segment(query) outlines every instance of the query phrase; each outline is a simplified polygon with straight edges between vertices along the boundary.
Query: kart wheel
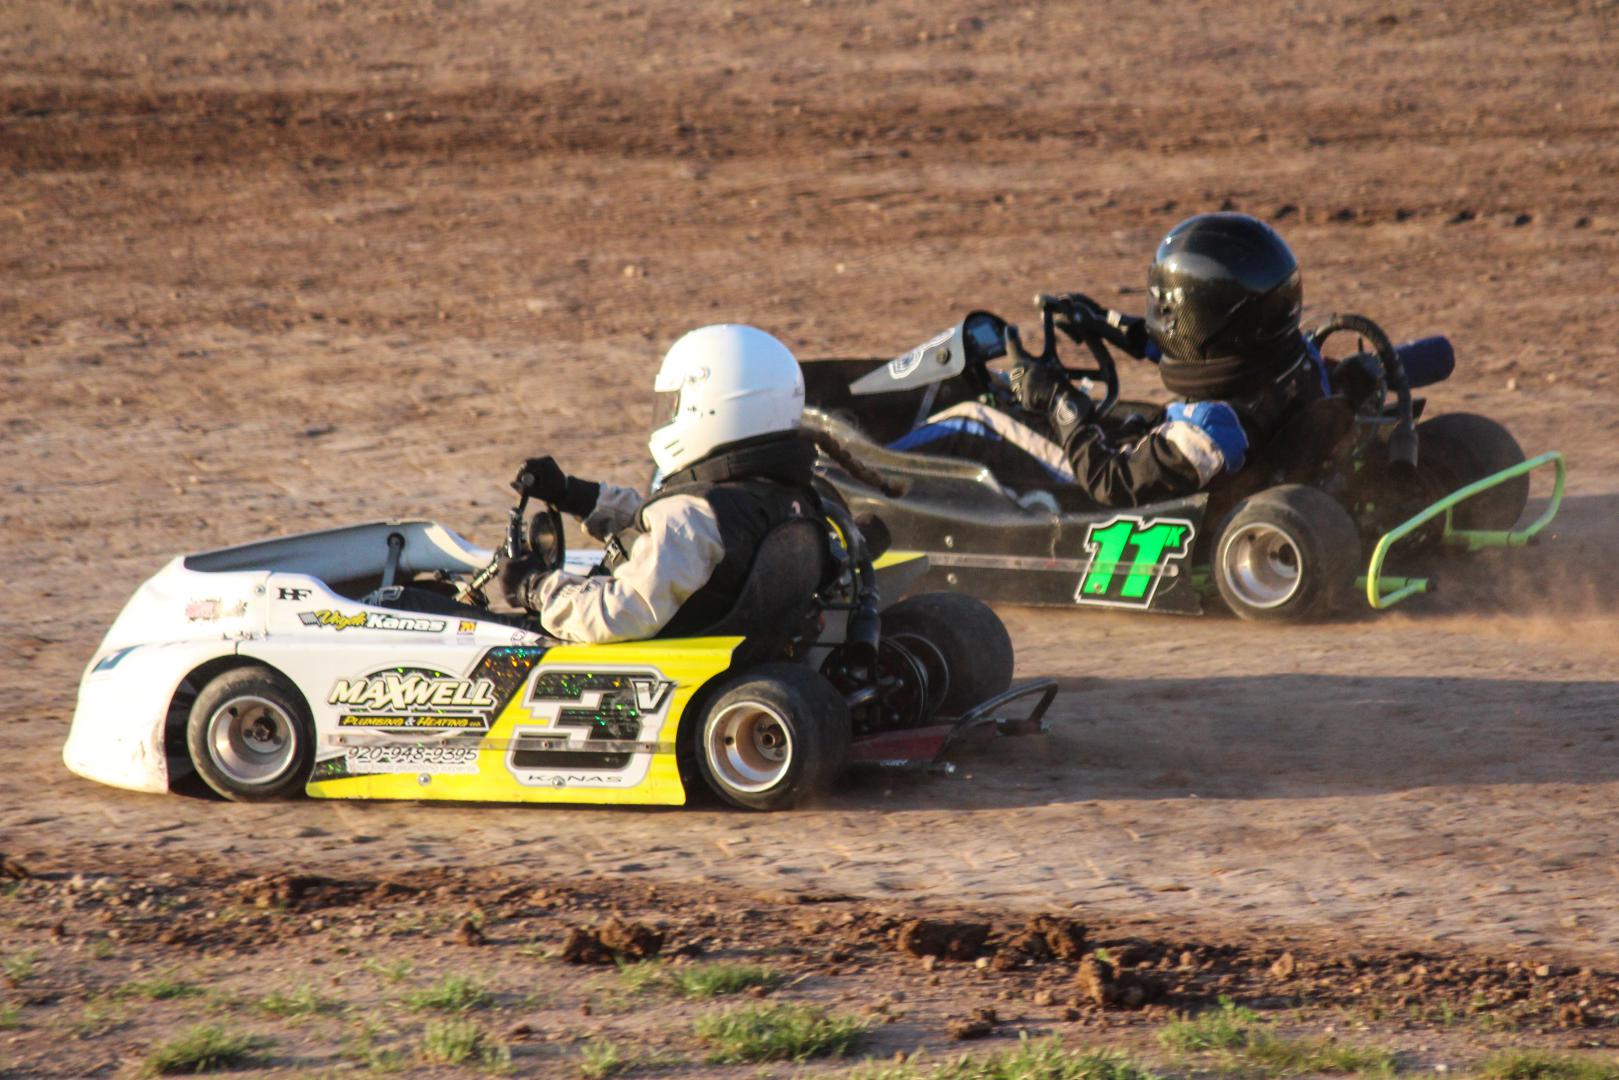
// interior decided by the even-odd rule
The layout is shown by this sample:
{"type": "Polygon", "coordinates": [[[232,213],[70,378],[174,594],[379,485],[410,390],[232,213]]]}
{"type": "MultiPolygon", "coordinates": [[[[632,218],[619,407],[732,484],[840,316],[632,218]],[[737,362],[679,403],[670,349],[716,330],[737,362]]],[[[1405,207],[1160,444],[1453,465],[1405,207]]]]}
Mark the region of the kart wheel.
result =
{"type": "Polygon", "coordinates": [[[312,771],[315,753],[314,731],[307,707],[300,693],[284,676],[266,667],[256,666],[228,670],[208,683],[194,701],[187,723],[187,744],[196,771],[212,789],[229,800],[247,802],[285,798],[301,793],[312,771]]]}
{"type": "Polygon", "coordinates": [[[805,666],[789,663],[769,663],[745,670],[719,689],[703,716],[696,754],[704,782],[725,801],[748,810],[777,810],[790,808],[811,797],[826,793],[844,768],[851,736],[849,711],[842,698],[825,678],[805,666]]]}
{"type": "Polygon", "coordinates": [[[1359,567],[1360,543],[1358,531],[1348,512],[1333,498],[1315,488],[1299,485],[1281,485],[1260,492],[1239,503],[1224,522],[1216,545],[1213,570],[1218,591],[1228,607],[1241,618],[1259,621],[1303,621],[1329,616],[1350,594],[1359,567]]]}
{"type": "Polygon", "coordinates": [[[1014,653],[1010,637],[998,615],[984,602],[963,593],[925,593],[904,599],[882,613],[882,635],[894,639],[923,661],[929,680],[929,702],[936,702],[936,712],[957,717],[986,699],[1010,688],[1013,673],[1014,653]],[[933,685],[942,678],[943,686],[933,685]]]}
{"type": "MultiPolygon", "coordinates": [[[[1497,422],[1477,414],[1455,413],[1435,417],[1418,424],[1418,472],[1435,499],[1525,460],[1525,454],[1511,434],[1497,422]]],[[[1529,479],[1527,475],[1512,479],[1458,505],[1453,512],[1453,525],[1463,529],[1508,530],[1519,520],[1528,499],[1529,479]]]]}

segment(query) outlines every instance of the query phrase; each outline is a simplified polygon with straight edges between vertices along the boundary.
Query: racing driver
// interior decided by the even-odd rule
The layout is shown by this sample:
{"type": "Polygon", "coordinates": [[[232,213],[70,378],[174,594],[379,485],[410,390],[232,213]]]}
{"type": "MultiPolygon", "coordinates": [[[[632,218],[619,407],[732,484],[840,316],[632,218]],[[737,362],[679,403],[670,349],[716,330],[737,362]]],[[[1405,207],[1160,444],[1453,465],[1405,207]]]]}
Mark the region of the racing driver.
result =
{"type": "Polygon", "coordinates": [[[534,555],[500,559],[497,580],[507,602],[534,614],[547,634],[566,641],[597,643],[695,634],[721,620],[737,600],[763,538],[773,528],[795,518],[817,519],[820,504],[811,487],[816,448],[799,430],[805,394],[803,375],[793,354],[773,336],[749,325],[711,325],[687,333],[669,349],[655,378],[656,409],[649,446],[657,471],[652,497],[645,500],[634,490],[566,475],[551,456],[532,458],[519,469],[513,488],[581,519],[588,534],[605,543],[606,557],[589,575],[542,568],[534,555]]]}
{"type": "Polygon", "coordinates": [[[1102,507],[1129,507],[1198,492],[1223,473],[1234,473],[1305,404],[1328,392],[1324,362],[1300,330],[1302,291],[1299,267],[1289,247],[1269,225],[1240,213],[1209,213],[1192,217],[1175,226],[1160,243],[1148,271],[1149,306],[1144,319],[1104,311],[1079,293],[1066,296],[1072,319],[1090,319],[1106,339],[1140,359],[1156,359],[1165,388],[1183,399],[1169,405],[1151,428],[1134,439],[1115,444],[1102,432],[1089,396],[1072,386],[1053,353],[1033,358],[1023,349],[1015,327],[1007,327],[1007,351],[1015,364],[1009,376],[1028,424],[976,402],[947,409],[891,446],[897,450],[923,450],[985,460],[1004,478],[1035,477],[1037,483],[1073,483],[1102,507]]]}

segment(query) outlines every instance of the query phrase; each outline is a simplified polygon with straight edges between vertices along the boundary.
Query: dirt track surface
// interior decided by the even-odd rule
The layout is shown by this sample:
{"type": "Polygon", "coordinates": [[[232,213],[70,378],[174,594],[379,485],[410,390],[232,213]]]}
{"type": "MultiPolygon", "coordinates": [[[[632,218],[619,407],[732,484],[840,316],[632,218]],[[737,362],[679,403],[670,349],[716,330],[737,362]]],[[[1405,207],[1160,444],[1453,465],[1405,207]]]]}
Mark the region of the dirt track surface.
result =
{"type": "Polygon", "coordinates": [[[885,900],[1081,912],[1218,934],[1462,946],[1617,966],[1619,619],[1610,606],[1619,486],[1619,292],[1618,10],[1611,3],[1418,5],[1164,4],[741,4],[405,5],[189,2],[8,4],[0,16],[0,377],[6,476],[0,602],[8,769],[0,848],[44,869],[114,871],[130,850],[176,862],[226,855],[248,870],[451,867],[842,892],[885,900]],[[803,355],[893,355],[976,305],[1021,318],[1033,291],[1078,288],[1133,309],[1154,240],[1184,215],[1226,205],[1274,220],[1302,259],[1311,313],[1364,311],[1402,337],[1449,333],[1461,360],[1430,408],[1494,414],[1530,449],[1568,453],[1571,498],[1546,545],[1459,568],[1436,598],[1341,626],[1279,630],[1234,623],[1007,610],[1021,673],[1065,680],[1051,737],[974,751],[956,776],[873,780],[793,815],[306,804],[259,808],[116,792],[71,777],[58,759],[82,665],[133,587],[175,553],[382,516],[428,516],[485,540],[499,535],[511,465],[544,450],[581,474],[639,483],[651,371],[682,330],[729,318],[768,327],[803,355]]]}

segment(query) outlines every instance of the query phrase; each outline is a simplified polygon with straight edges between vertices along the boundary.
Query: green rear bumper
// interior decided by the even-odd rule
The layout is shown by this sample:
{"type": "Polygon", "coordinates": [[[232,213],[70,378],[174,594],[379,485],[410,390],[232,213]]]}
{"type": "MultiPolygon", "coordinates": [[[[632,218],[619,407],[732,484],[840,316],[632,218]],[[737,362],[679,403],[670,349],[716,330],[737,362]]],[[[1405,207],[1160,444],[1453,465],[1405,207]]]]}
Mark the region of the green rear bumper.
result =
{"type": "Polygon", "coordinates": [[[1382,569],[1390,549],[1397,542],[1439,515],[1444,514],[1443,543],[1471,551],[1486,549],[1524,546],[1549,525],[1559,511],[1565,488],[1566,466],[1561,452],[1549,451],[1465,486],[1444,497],[1381,537],[1375,546],[1363,580],[1369,604],[1375,609],[1385,609],[1411,595],[1427,591],[1427,579],[1382,578],[1382,569]],[[1457,505],[1483,492],[1548,464],[1555,465],[1554,490],[1546,508],[1536,520],[1523,529],[1506,531],[1457,529],[1453,526],[1452,513],[1457,505]]]}

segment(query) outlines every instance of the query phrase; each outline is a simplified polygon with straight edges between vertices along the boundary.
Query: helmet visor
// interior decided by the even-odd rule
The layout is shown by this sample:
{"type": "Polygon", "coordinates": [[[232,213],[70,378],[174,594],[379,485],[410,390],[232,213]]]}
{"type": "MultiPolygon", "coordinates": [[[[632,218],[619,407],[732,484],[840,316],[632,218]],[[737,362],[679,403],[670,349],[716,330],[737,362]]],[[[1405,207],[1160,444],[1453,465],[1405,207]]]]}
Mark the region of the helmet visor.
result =
{"type": "Polygon", "coordinates": [[[652,417],[651,430],[655,431],[674,421],[678,411],[680,396],[680,389],[666,391],[655,391],[652,417]]]}

